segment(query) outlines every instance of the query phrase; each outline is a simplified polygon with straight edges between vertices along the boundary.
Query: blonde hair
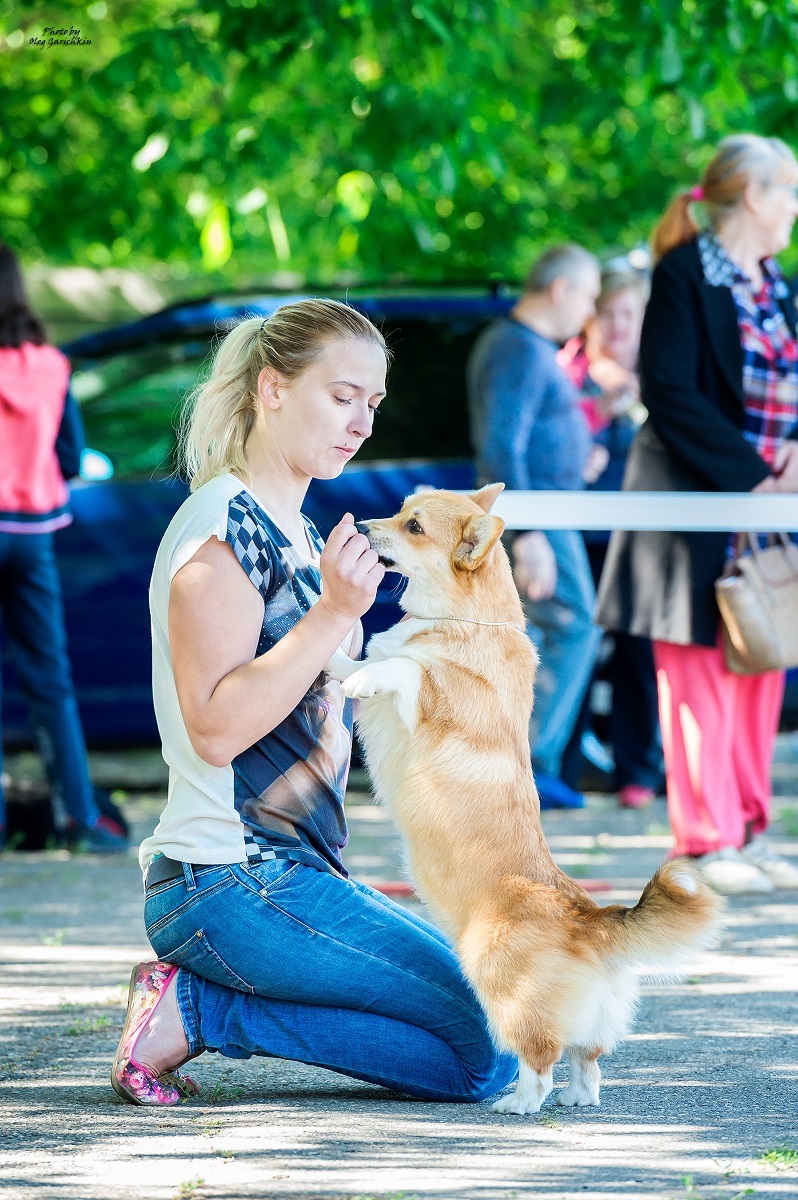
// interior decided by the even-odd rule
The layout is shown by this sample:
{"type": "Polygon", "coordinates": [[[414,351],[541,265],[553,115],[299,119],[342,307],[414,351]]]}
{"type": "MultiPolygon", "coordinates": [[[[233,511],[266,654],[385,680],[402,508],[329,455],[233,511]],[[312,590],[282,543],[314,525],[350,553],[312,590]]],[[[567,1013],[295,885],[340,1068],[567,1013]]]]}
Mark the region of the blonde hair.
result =
{"type": "Polygon", "coordinates": [[[196,386],[186,401],[179,432],[180,461],[192,491],[219,475],[230,471],[247,483],[252,482],[245,455],[246,443],[255,424],[258,408],[258,378],[263,368],[271,368],[290,384],[318,359],[326,345],[337,340],[353,338],[374,342],[390,357],[383,335],[366,316],[347,304],[328,299],[307,299],[279,307],[266,321],[259,317],[245,318],[235,325],[216,349],[209,376],[196,386]]]}
{"type": "Polygon", "coordinates": [[[596,302],[596,308],[599,313],[603,306],[610,300],[621,293],[628,290],[634,291],[645,306],[649,293],[648,279],[640,272],[630,269],[606,269],[601,276],[601,290],[596,302]]]}
{"type": "Polygon", "coordinates": [[[792,150],[779,138],[740,133],[723,139],[706,169],[700,189],[690,189],[675,197],[656,226],[652,238],[653,255],[655,263],[670,250],[693,239],[700,229],[692,213],[692,204],[700,199],[706,206],[710,222],[713,228],[738,204],[749,184],[754,181],[765,187],[774,184],[787,167],[798,173],[798,162],[792,150]]]}

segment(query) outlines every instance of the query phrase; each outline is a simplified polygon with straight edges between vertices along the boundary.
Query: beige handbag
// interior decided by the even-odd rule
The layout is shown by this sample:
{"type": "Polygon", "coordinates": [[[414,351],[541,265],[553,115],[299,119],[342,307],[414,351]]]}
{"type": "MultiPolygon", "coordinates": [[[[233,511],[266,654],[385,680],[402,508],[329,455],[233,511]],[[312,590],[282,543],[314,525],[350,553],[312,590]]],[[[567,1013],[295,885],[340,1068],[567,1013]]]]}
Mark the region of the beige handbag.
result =
{"type": "Polygon", "coordinates": [[[767,548],[761,549],[757,535],[738,534],[735,557],[728,561],[722,576],[715,583],[716,596],[722,619],[724,652],[727,667],[737,674],[757,674],[765,671],[798,666],[798,546],[785,534],[769,535],[767,548]]]}

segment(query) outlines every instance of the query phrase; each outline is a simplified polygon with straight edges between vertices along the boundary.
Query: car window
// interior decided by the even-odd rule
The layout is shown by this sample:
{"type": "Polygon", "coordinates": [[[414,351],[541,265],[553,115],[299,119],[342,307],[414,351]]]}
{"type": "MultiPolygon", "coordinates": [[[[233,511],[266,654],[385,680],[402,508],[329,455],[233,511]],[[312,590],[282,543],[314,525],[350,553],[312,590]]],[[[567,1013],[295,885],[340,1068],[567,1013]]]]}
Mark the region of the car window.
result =
{"type": "Polygon", "coordinates": [[[82,413],[88,446],[106,455],[111,461],[115,478],[158,478],[170,474],[175,468],[176,427],[184,400],[197,380],[211,343],[195,342],[182,344],[156,345],[111,356],[98,362],[74,360],[71,386],[82,413]]]}
{"type": "MultiPolygon", "coordinates": [[[[162,344],[120,353],[97,362],[73,360],[72,389],[81,407],[88,445],[109,457],[116,479],[160,478],[175,470],[176,429],[183,403],[209,362],[211,336],[207,340],[162,344]]],[[[470,347],[485,321],[470,318],[454,321],[448,319],[387,321],[379,322],[394,355],[388,378],[387,394],[371,435],[358,454],[358,460],[470,457],[464,368],[470,347]]]]}
{"type": "Polygon", "coordinates": [[[405,320],[400,322],[381,322],[381,328],[393,355],[387,383],[387,394],[381,405],[381,415],[375,419],[373,433],[358,453],[358,461],[384,459],[471,457],[467,416],[465,365],[471,345],[485,322],[476,320],[405,320]]]}

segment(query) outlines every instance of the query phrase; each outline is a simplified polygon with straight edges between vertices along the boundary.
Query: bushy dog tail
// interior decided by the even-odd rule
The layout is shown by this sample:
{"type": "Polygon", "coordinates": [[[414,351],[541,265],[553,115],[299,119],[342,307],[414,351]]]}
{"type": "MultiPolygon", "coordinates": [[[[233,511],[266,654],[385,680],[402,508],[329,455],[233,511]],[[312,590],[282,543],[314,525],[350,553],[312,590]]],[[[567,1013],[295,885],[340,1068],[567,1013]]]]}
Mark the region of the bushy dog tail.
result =
{"type": "Polygon", "coordinates": [[[676,859],[665,863],[648,883],[636,905],[629,909],[614,906],[601,910],[606,952],[612,957],[617,957],[629,964],[667,972],[679,969],[684,960],[716,943],[722,926],[724,907],[722,899],[703,883],[695,869],[685,860],[676,859]]]}

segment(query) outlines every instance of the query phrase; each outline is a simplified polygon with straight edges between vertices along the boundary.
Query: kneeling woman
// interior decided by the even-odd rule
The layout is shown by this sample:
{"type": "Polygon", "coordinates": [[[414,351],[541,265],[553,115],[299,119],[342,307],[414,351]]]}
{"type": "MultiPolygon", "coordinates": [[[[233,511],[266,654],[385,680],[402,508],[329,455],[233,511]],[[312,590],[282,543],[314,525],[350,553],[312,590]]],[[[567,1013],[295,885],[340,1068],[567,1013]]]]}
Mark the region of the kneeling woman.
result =
{"type": "Polygon", "coordinates": [[[137,1104],[174,1105],[189,1084],[170,1072],[206,1049],[239,1059],[257,1055],[299,1060],[426,1099],[474,1101],[493,1095],[514,1079],[517,1063],[494,1049],[482,1011],[441,932],[347,875],[340,856],[347,839],[343,799],[351,747],[352,705],[322,669],[339,645],[355,658],[362,652],[360,618],[372,604],[384,570],[347,513],[325,544],[300,510],[311,478],[335,479],[369,434],[384,391],[388,355],[380,332],[356,310],[332,300],[309,300],[281,307],[269,320],[245,319],[225,338],[187,419],[183,450],[193,492],[175,516],[159,548],[151,584],[155,708],[170,776],[168,802],[155,832],[141,846],[147,932],[158,959],[133,971],[127,1020],[111,1073],[117,1094],[137,1104]]]}

